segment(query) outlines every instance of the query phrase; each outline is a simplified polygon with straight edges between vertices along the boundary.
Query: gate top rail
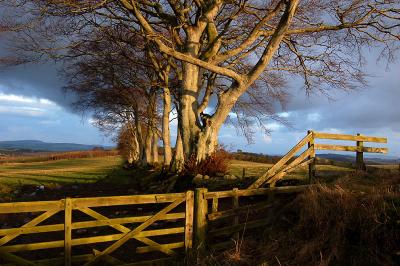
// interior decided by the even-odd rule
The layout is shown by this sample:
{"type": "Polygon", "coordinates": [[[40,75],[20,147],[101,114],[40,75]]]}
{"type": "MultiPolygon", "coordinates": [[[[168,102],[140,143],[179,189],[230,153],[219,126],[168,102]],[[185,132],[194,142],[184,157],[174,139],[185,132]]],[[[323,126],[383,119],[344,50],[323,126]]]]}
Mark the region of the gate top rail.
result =
{"type": "Polygon", "coordinates": [[[360,135],[337,134],[329,133],[317,132],[313,132],[313,134],[314,138],[319,139],[343,140],[348,141],[357,141],[370,142],[383,143],[387,143],[387,138],[381,137],[366,136],[360,135]]]}
{"type": "Polygon", "coordinates": [[[232,190],[226,191],[218,191],[206,192],[204,197],[205,199],[222,198],[226,198],[238,196],[239,197],[247,196],[251,196],[266,195],[274,193],[279,194],[289,193],[300,192],[311,186],[309,185],[300,185],[298,186],[293,186],[277,187],[263,188],[236,190],[237,191],[232,190]]]}
{"type": "MultiPolygon", "coordinates": [[[[121,196],[94,197],[86,198],[71,198],[72,205],[74,209],[84,207],[99,207],[114,206],[159,203],[168,203],[176,200],[185,198],[186,194],[184,193],[171,193],[167,194],[153,194],[143,195],[121,196]]],[[[33,212],[56,211],[60,211],[65,209],[65,198],[57,201],[44,201],[20,202],[0,203],[0,214],[13,213],[33,212]]]]}

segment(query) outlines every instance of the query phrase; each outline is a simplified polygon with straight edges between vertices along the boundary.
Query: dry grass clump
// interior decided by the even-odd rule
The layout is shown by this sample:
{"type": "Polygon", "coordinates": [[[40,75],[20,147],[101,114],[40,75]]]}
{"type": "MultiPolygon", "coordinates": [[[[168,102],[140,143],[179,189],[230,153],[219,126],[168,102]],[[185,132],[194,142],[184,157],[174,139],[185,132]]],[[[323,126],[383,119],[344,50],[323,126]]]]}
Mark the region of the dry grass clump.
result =
{"type": "MultiPolygon", "coordinates": [[[[381,172],[379,178],[360,174],[345,177],[337,181],[333,186],[319,185],[309,189],[304,193],[299,195],[294,202],[286,206],[285,210],[276,223],[280,225],[273,228],[269,240],[263,248],[267,258],[278,258],[282,265],[395,265],[399,260],[399,256],[395,254],[400,251],[400,183],[399,176],[385,176],[381,172]]],[[[273,260],[269,259],[274,265],[273,260]]]]}

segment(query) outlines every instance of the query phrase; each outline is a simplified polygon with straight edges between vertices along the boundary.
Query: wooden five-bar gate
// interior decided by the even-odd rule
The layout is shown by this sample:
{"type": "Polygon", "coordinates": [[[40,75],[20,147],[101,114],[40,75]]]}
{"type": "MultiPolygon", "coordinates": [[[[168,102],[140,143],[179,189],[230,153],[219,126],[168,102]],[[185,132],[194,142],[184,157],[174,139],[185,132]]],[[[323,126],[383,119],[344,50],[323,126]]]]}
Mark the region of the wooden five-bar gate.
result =
{"type": "MultiPolygon", "coordinates": [[[[176,254],[175,249],[188,249],[192,247],[193,213],[193,191],[182,193],[86,198],[68,198],[57,201],[27,202],[0,203],[0,215],[22,213],[36,214],[30,221],[26,221],[21,227],[0,229],[0,264],[21,265],[91,265],[101,260],[112,265],[137,265],[133,263],[127,263],[124,258],[130,259],[134,253],[145,253],[155,251],[170,256],[176,254]],[[63,254],[63,257],[52,257],[52,250],[57,250],[56,254],[63,254]],[[162,243],[150,238],[163,236],[162,243]],[[124,211],[117,211],[117,207],[128,206],[124,211]],[[80,233],[85,233],[86,237],[76,237],[80,233]],[[86,254],[75,254],[75,247],[79,253],[86,251],[86,254]],[[44,240],[58,237],[58,240],[44,240]],[[29,236],[24,239],[18,239],[24,236],[29,236]],[[106,214],[102,214],[98,208],[102,210],[106,214]],[[164,205],[159,207],[153,205],[164,205]],[[37,260],[31,258],[38,258],[42,258],[37,260]]],[[[156,260],[149,260],[154,263],[162,261],[166,258],[161,258],[156,260]]],[[[134,259],[134,261],[147,259],[143,257],[134,259]]]]}
{"type": "Polygon", "coordinates": [[[315,150],[351,151],[357,153],[357,168],[363,168],[363,152],[387,153],[387,148],[364,147],[363,142],[388,143],[386,138],[323,133],[309,131],[305,137],[263,175],[248,188],[243,190],[235,189],[227,191],[209,191],[205,188],[179,193],[106,197],[80,198],[68,198],[56,201],[26,202],[0,203],[0,265],[91,265],[100,263],[100,265],[127,265],[160,264],[177,254],[182,254],[196,245],[196,250],[200,250],[206,246],[218,249],[238,242],[240,237],[239,233],[265,226],[270,220],[271,216],[267,209],[274,205],[274,198],[280,194],[303,192],[308,186],[274,187],[275,183],[296,168],[309,165],[310,182],[315,177],[315,150]],[[316,139],[325,139],[349,141],[355,141],[357,146],[348,146],[316,143],[316,139]],[[7,218],[12,221],[4,227],[7,218]],[[259,188],[267,184],[268,188],[259,188]]]}

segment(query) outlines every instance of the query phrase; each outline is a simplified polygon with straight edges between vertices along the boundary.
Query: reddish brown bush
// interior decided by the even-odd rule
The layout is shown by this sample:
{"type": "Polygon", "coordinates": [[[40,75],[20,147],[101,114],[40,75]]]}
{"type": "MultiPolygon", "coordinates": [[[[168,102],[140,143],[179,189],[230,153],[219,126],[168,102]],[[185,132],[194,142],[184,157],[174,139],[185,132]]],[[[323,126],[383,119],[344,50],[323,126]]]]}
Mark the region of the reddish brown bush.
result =
{"type": "Polygon", "coordinates": [[[196,162],[196,158],[194,155],[190,157],[190,159],[185,162],[184,169],[184,174],[193,175],[199,174],[213,176],[217,175],[217,173],[226,173],[228,170],[230,158],[230,154],[222,148],[221,148],[216,151],[210,156],[204,160],[200,162],[196,162]]]}

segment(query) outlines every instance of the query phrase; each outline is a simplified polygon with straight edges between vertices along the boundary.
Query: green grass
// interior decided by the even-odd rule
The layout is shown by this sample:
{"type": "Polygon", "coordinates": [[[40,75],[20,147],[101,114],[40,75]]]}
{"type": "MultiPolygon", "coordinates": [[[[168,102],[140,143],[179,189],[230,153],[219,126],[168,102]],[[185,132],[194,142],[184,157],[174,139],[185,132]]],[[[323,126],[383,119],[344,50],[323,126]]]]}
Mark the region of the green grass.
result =
{"type": "Polygon", "coordinates": [[[70,159],[54,161],[23,163],[16,163],[0,165],[0,183],[11,185],[20,185],[53,184],[86,183],[95,182],[104,178],[115,169],[119,169],[122,161],[119,156],[111,156],[107,157],[89,158],[70,159]]]}

